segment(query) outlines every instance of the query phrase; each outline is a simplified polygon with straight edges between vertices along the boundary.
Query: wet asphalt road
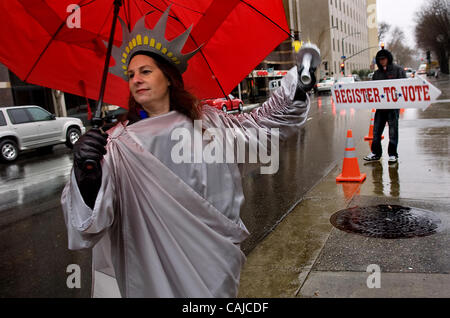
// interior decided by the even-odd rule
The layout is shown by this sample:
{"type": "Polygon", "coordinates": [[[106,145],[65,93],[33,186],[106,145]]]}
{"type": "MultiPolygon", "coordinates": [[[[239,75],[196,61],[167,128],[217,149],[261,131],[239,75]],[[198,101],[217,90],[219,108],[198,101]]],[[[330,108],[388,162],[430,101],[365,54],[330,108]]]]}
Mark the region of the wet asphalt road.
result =
{"type": "MultiPolygon", "coordinates": [[[[90,297],[90,251],[68,251],[66,231],[59,200],[62,190],[68,179],[72,163],[71,151],[62,145],[55,146],[53,153],[43,154],[34,151],[23,155],[13,164],[0,164],[0,297],[90,297]],[[69,264],[79,264],[81,268],[82,289],[69,289],[66,285],[67,274],[66,269],[69,264]]],[[[261,175],[258,170],[242,179],[246,201],[241,212],[242,219],[252,235],[241,245],[245,253],[249,253],[302,198],[304,194],[332,170],[342,158],[344,152],[346,131],[351,128],[356,139],[367,135],[371,111],[336,111],[332,105],[330,96],[313,97],[308,121],[296,136],[280,144],[280,169],[275,175],[261,175]]],[[[434,83],[441,90],[448,91],[450,86],[448,80],[434,83]]],[[[419,110],[413,113],[419,118],[433,115],[431,109],[424,112],[419,110]]]]}

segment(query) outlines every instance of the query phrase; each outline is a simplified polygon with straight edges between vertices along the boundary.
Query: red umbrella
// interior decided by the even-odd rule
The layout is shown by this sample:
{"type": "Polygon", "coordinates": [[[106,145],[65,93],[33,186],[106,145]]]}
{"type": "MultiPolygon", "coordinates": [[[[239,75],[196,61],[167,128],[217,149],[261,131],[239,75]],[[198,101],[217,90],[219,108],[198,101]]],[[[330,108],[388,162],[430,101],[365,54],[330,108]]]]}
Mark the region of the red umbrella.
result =
{"type": "MultiPolygon", "coordinates": [[[[3,30],[0,34],[0,61],[24,81],[99,100],[99,94],[107,50],[104,41],[108,42],[113,21],[114,0],[0,0],[0,21],[3,30]],[[80,8],[73,13],[70,5],[75,2],[80,8]]],[[[170,40],[178,36],[190,26],[194,26],[190,36],[183,49],[183,53],[191,52],[203,43],[201,50],[189,61],[187,70],[183,75],[186,86],[199,98],[208,98],[226,95],[265,57],[289,34],[282,0],[131,0],[124,0],[117,15],[127,24],[129,31],[141,17],[146,15],[146,26],[152,28],[170,4],[171,8],[165,37],[170,40]]],[[[104,102],[121,106],[126,108],[128,99],[128,84],[120,78],[109,73],[104,96],[104,102]]],[[[122,31],[119,24],[115,27],[113,44],[120,47],[122,40],[122,31]]],[[[117,62],[111,59],[110,67],[117,62]]]]}

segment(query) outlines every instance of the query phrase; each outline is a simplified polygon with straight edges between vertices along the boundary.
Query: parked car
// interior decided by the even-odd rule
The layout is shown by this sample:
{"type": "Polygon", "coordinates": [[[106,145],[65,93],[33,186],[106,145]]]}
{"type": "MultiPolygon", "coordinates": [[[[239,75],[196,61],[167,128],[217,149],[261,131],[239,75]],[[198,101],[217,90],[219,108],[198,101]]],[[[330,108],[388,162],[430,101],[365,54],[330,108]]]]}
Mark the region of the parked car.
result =
{"type": "Polygon", "coordinates": [[[203,103],[219,109],[225,112],[230,111],[238,110],[240,112],[244,111],[243,110],[243,104],[242,100],[234,97],[233,95],[229,94],[228,99],[226,98],[206,99],[202,101],[203,103]]]}
{"type": "Polygon", "coordinates": [[[420,65],[416,73],[418,75],[426,74],[427,70],[427,64],[423,63],[425,64],[420,64],[420,65]]]}
{"type": "Polygon", "coordinates": [[[336,83],[337,84],[341,84],[354,83],[355,81],[354,77],[351,75],[348,76],[339,78],[336,83]]]}
{"type": "Polygon", "coordinates": [[[334,78],[332,77],[328,77],[321,79],[315,86],[315,92],[319,95],[323,92],[331,92],[331,90],[335,82],[334,78]]]}
{"type": "Polygon", "coordinates": [[[65,143],[67,147],[72,148],[74,144],[85,131],[85,127],[80,119],[69,117],[57,117],[40,107],[33,105],[23,106],[0,107],[0,160],[7,162],[11,162],[17,159],[19,152],[30,149],[43,148],[50,150],[55,144],[65,143]]]}
{"type": "Polygon", "coordinates": [[[407,78],[414,78],[415,76],[415,71],[413,69],[409,68],[404,68],[407,78]]]}
{"type": "Polygon", "coordinates": [[[103,108],[103,117],[104,121],[103,130],[106,131],[111,128],[115,126],[118,122],[123,120],[126,119],[128,111],[125,109],[115,105],[110,105],[108,106],[103,108]]]}
{"type": "Polygon", "coordinates": [[[436,77],[437,79],[438,75],[438,70],[436,69],[429,69],[431,70],[427,71],[426,75],[429,77],[436,77]]]}

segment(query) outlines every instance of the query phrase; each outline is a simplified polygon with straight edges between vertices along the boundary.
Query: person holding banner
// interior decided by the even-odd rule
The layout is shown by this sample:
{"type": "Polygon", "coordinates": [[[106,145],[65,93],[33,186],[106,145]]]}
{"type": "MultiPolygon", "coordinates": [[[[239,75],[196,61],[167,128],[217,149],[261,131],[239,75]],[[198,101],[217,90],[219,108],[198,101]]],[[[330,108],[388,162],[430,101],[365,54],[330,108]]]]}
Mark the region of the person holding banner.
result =
{"type": "MultiPolygon", "coordinates": [[[[371,147],[371,153],[363,159],[367,161],[376,161],[380,160],[382,154],[381,137],[387,121],[389,127],[389,143],[388,150],[389,158],[388,163],[396,163],[398,159],[397,147],[398,145],[398,129],[399,109],[377,109],[375,115],[373,133],[373,139],[371,147]]],[[[384,48],[377,52],[376,61],[378,69],[373,75],[372,80],[389,80],[402,78],[406,78],[406,74],[402,67],[393,63],[393,56],[389,51],[384,48]]]]}

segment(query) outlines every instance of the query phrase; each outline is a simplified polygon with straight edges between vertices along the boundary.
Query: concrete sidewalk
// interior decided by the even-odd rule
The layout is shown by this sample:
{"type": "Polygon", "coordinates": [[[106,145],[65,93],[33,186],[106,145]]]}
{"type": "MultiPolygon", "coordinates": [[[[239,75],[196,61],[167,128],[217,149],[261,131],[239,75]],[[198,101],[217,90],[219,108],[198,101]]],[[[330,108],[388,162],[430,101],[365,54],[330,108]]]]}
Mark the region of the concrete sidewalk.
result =
{"type": "Polygon", "coordinates": [[[368,176],[363,184],[336,184],[335,178],[342,170],[342,160],[338,162],[335,168],[309,192],[295,208],[248,256],[247,262],[242,272],[239,297],[450,297],[450,117],[450,104],[435,104],[425,111],[408,109],[401,115],[399,134],[399,163],[391,165],[387,161],[388,128],[384,134],[383,146],[384,156],[380,162],[366,164],[361,158],[369,152],[369,144],[363,141],[363,136],[354,136],[360,170],[368,176]],[[332,214],[347,207],[379,205],[377,204],[396,204],[429,210],[442,221],[437,233],[429,236],[403,239],[387,239],[373,238],[347,233],[333,227],[329,220],[332,214]],[[368,289],[366,282],[370,274],[366,271],[369,264],[378,264],[381,269],[381,288],[368,289]]]}

